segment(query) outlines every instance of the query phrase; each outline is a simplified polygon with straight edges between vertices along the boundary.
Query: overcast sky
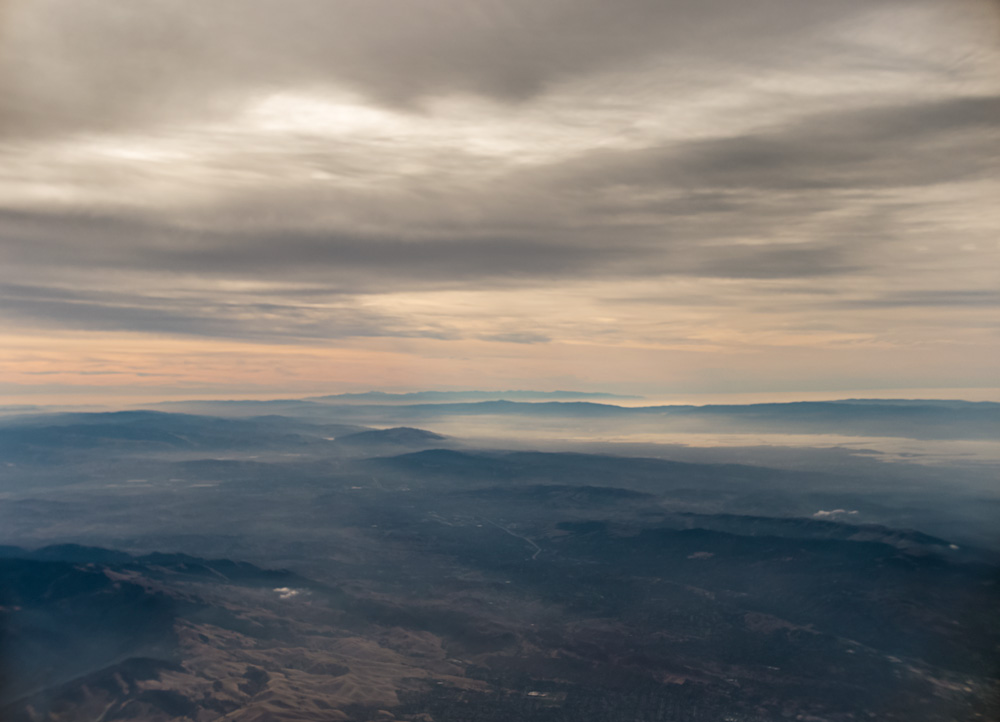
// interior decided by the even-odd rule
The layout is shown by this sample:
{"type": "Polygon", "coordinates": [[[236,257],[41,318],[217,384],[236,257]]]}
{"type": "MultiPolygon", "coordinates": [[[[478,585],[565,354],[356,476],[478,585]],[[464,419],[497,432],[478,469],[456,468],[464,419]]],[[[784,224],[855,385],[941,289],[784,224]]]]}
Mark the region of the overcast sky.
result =
{"type": "Polygon", "coordinates": [[[576,388],[656,395],[962,389],[971,397],[1000,385],[1000,9],[992,0],[137,0],[0,0],[0,402],[27,403],[107,394],[133,397],[291,395],[371,388],[576,388]]]}

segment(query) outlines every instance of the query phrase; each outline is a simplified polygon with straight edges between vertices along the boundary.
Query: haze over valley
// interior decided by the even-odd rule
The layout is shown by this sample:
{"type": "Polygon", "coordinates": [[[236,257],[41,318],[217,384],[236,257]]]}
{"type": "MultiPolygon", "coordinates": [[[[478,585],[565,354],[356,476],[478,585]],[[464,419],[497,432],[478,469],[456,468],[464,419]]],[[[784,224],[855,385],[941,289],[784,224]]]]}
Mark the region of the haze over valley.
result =
{"type": "Polygon", "coordinates": [[[997,456],[882,453],[860,430],[872,424],[885,439],[944,444],[983,443],[1000,425],[1000,405],[991,403],[867,401],[732,407],[626,408],[607,403],[485,400],[412,404],[368,398],[349,406],[337,399],[183,403],[186,411],[138,410],[10,415],[0,419],[0,569],[4,574],[2,718],[14,720],[566,720],[983,719],[996,713],[1000,542],[997,456]],[[705,422],[771,441],[756,447],[684,443],[686,424],[695,441],[706,437],[705,422]],[[613,425],[626,440],[632,424],[660,431],[670,443],[597,441],[613,425]],[[800,437],[846,434],[858,445],[784,445],[790,429],[800,437]],[[447,432],[467,419],[480,419],[475,441],[447,432]],[[504,433],[488,439],[483,431],[499,423],[504,433]]]}

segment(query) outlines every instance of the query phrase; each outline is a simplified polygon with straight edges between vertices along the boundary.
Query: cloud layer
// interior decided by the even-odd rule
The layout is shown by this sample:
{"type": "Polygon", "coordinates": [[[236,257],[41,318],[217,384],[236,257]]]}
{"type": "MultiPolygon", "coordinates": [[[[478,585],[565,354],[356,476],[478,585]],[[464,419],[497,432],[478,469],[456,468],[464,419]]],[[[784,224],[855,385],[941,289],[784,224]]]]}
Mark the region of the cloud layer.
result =
{"type": "MultiPolygon", "coordinates": [[[[931,356],[920,384],[989,385],[986,359],[995,354],[1000,133],[1000,19],[992,2],[734,0],[501,0],[228,1],[153,0],[136,5],[102,0],[8,0],[0,7],[0,330],[18,336],[135,334],[268,344],[444,343],[458,355],[481,354],[484,343],[551,375],[566,361],[559,348],[587,343],[596,368],[623,348],[654,349],[665,359],[685,348],[719,361],[757,352],[794,364],[796,349],[856,349],[850,368],[917,348],[931,356]]],[[[816,384],[850,384],[855,370],[816,368],[816,384]]],[[[681,381],[649,369],[642,382],[663,389],[681,381]]]]}

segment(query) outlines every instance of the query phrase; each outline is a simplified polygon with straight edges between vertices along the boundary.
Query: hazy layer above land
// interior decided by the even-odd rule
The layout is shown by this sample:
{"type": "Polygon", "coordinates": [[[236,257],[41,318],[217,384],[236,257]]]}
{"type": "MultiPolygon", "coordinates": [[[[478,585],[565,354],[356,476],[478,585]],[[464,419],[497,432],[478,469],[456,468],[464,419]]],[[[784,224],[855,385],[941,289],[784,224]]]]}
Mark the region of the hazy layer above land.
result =
{"type": "Polygon", "coordinates": [[[469,402],[449,402],[445,396],[438,403],[396,404],[338,403],[339,397],[324,397],[322,402],[315,399],[260,401],[201,401],[160,404],[160,408],[233,416],[250,416],[266,413],[279,413],[308,419],[349,420],[359,423],[386,424],[418,421],[431,423],[445,419],[482,416],[554,420],[557,428],[575,429],[578,425],[606,421],[614,428],[633,431],[718,434],[734,432],[826,434],[934,439],[1000,440],[1000,403],[935,400],[899,400],[857,399],[841,401],[699,406],[625,406],[587,401],[556,401],[522,402],[505,399],[469,402]]]}

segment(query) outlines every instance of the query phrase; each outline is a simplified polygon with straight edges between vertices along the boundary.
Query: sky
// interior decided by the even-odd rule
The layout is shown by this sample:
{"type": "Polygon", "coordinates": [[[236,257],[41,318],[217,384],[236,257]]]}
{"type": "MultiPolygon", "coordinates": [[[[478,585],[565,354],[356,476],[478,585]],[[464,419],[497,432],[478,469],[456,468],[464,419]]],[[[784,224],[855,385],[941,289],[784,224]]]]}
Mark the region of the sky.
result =
{"type": "Polygon", "coordinates": [[[651,395],[854,395],[867,389],[890,395],[1000,398],[1000,5],[990,0],[215,0],[0,0],[0,403],[71,403],[76,400],[291,396],[371,389],[580,389],[651,395]]]}

